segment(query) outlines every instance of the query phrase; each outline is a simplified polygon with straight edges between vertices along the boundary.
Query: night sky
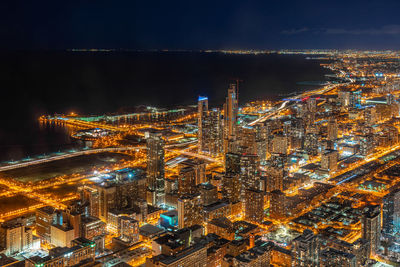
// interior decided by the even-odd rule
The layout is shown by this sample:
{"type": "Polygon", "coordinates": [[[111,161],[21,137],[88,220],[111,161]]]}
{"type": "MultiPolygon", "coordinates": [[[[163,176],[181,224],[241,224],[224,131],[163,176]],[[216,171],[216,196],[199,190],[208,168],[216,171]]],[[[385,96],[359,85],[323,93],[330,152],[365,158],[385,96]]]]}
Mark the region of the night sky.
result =
{"type": "Polygon", "coordinates": [[[93,48],[158,49],[256,49],[313,48],[398,49],[400,45],[400,0],[351,1],[325,0],[311,1],[269,0],[259,1],[226,1],[222,0],[206,1],[155,1],[147,0],[73,1],[43,0],[31,1],[3,0],[0,4],[0,32],[1,36],[0,49],[48,49],[93,48]]]}

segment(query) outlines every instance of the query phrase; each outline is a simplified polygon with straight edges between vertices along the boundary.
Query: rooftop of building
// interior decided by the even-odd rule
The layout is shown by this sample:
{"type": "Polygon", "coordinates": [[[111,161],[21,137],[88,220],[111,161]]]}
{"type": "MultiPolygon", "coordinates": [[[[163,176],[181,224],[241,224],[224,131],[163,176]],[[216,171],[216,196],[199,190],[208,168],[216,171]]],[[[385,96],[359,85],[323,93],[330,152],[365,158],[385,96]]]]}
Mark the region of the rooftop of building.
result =
{"type": "Polygon", "coordinates": [[[242,253],[235,257],[236,260],[242,262],[247,263],[252,261],[263,255],[267,252],[271,250],[274,246],[272,242],[262,242],[250,249],[242,253]]]}
{"type": "Polygon", "coordinates": [[[57,258],[70,253],[74,253],[76,251],[88,246],[94,247],[95,243],[94,242],[82,237],[74,240],[71,242],[76,245],[72,247],[57,247],[49,250],[49,255],[45,257],[35,256],[31,258],[29,258],[29,261],[33,262],[35,264],[41,264],[46,262],[55,258],[57,258]]]}
{"type": "Polygon", "coordinates": [[[347,253],[343,251],[332,248],[327,248],[321,251],[321,258],[322,260],[325,258],[329,260],[330,260],[333,258],[339,257],[346,258],[350,260],[354,259],[357,257],[353,254],[347,253]]]}
{"type": "MultiPolygon", "coordinates": [[[[4,254],[0,254],[0,266],[18,266],[13,264],[17,264],[19,261],[11,257],[8,257],[4,254]]],[[[22,262],[23,263],[22,266],[24,266],[26,265],[22,262]]]]}
{"type": "Polygon", "coordinates": [[[211,224],[217,226],[221,228],[230,229],[228,228],[233,229],[233,224],[228,218],[224,217],[219,217],[221,218],[215,218],[208,222],[208,224],[211,224]]]}
{"type": "Polygon", "coordinates": [[[192,194],[186,194],[179,197],[178,201],[184,201],[193,199],[198,198],[202,197],[201,196],[200,193],[196,193],[192,194]]]}
{"type": "Polygon", "coordinates": [[[91,178],[92,181],[95,182],[95,186],[106,188],[108,188],[121,184],[127,184],[134,181],[142,180],[146,178],[145,170],[140,168],[126,168],[114,171],[101,175],[91,178]]]}
{"type": "Polygon", "coordinates": [[[217,188],[217,187],[208,182],[204,183],[201,183],[199,186],[200,189],[205,190],[213,190],[217,188]]]}
{"type": "Polygon", "coordinates": [[[171,218],[179,216],[178,215],[178,211],[174,209],[175,210],[171,210],[163,213],[159,216],[169,217],[171,218]]]}
{"type": "Polygon", "coordinates": [[[88,216],[82,216],[81,219],[81,223],[88,224],[90,224],[102,222],[101,219],[97,218],[98,217],[88,216]]]}
{"type": "Polygon", "coordinates": [[[191,159],[188,159],[180,163],[179,164],[183,166],[188,166],[193,167],[205,164],[206,162],[205,160],[199,159],[189,158],[191,159]]]}
{"type": "Polygon", "coordinates": [[[305,242],[311,241],[311,240],[315,238],[315,236],[313,232],[314,231],[312,231],[308,229],[307,229],[303,231],[302,235],[299,236],[294,239],[294,241],[305,242]]]}
{"type": "Polygon", "coordinates": [[[205,212],[211,212],[215,210],[217,210],[224,207],[229,206],[229,203],[222,201],[219,201],[215,202],[206,206],[205,205],[203,209],[204,211],[205,212]]]}
{"type": "Polygon", "coordinates": [[[56,228],[60,230],[65,232],[70,231],[74,229],[71,225],[67,224],[59,225],[61,224],[52,224],[51,226],[56,228]]]}
{"type": "Polygon", "coordinates": [[[272,247],[272,250],[276,251],[280,253],[282,253],[289,256],[292,256],[292,251],[288,249],[284,248],[280,246],[278,246],[276,245],[272,247]]]}
{"type": "Polygon", "coordinates": [[[372,218],[376,217],[380,215],[381,211],[380,205],[372,205],[364,208],[363,212],[363,216],[365,216],[367,218],[372,218]]]}
{"type": "Polygon", "coordinates": [[[237,234],[241,235],[246,234],[255,230],[259,227],[258,226],[254,224],[250,223],[246,221],[236,221],[232,224],[234,224],[234,229],[235,229],[237,234]]]}
{"type": "Polygon", "coordinates": [[[161,233],[165,232],[165,230],[159,227],[150,224],[146,224],[139,228],[139,231],[140,235],[148,237],[161,234],[161,233]]]}
{"type": "Polygon", "coordinates": [[[128,207],[120,209],[112,209],[107,213],[118,216],[124,214],[132,215],[140,213],[140,208],[135,205],[131,207],[128,207]]]}
{"type": "Polygon", "coordinates": [[[120,220],[129,221],[132,223],[139,223],[138,221],[131,217],[127,216],[120,216],[119,218],[120,220]]]}
{"type": "Polygon", "coordinates": [[[50,206],[47,206],[37,209],[37,211],[50,215],[54,214],[56,211],[57,210],[53,207],[50,206]]]}
{"type": "Polygon", "coordinates": [[[156,260],[157,261],[159,261],[166,265],[172,264],[173,263],[179,260],[188,256],[193,253],[206,248],[202,245],[200,244],[196,244],[183,250],[177,254],[173,256],[169,256],[161,254],[152,258],[156,260]]]}
{"type": "Polygon", "coordinates": [[[162,245],[167,246],[172,249],[177,249],[175,248],[183,247],[185,244],[184,240],[182,240],[175,235],[173,234],[166,234],[154,240],[154,242],[161,246],[162,245]]]}

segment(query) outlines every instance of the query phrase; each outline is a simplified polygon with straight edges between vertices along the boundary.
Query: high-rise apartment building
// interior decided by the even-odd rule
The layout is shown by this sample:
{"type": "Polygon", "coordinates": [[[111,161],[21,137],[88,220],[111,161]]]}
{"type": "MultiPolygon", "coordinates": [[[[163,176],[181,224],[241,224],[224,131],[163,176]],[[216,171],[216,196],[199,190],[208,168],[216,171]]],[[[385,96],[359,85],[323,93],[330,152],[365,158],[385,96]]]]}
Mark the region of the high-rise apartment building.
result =
{"type": "Polygon", "coordinates": [[[222,178],[222,188],[221,186],[223,198],[226,198],[229,202],[233,203],[237,203],[240,199],[241,187],[242,189],[240,182],[240,174],[225,174],[222,178]]]}
{"type": "Polygon", "coordinates": [[[200,184],[198,187],[199,192],[200,192],[203,204],[205,206],[212,204],[218,201],[218,191],[217,187],[208,182],[206,183],[200,184]]]}
{"type": "Polygon", "coordinates": [[[241,170],[240,169],[241,165],[240,164],[241,160],[241,156],[240,154],[232,153],[227,153],[225,156],[225,173],[228,174],[240,174],[241,170]]]}
{"type": "Polygon", "coordinates": [[[277,135],[275,135],[272,141],[272,153],[282,154],[285,155],[288,153],[289,147],[289,141],[288,136],[281,134],[277,135]]]}
{"type": "Polygon", "coordinates": [[[332,172],[336,171],[337,169],[338,162],[339,156],[338,151],[334,150],[327,150],[322,154],[321,159],[321,169],[325,171],[332,172]]]}
{"type": "Polygon", "coordinates": [[[203,96],[199,96],[198,101],[198,148],[199,152],[201,152],[205,150],[205,134],[207,131],[206,127],[204,127],[205,118],[207,117],[208,113],[208,98],[203,96]]]}
{"type": "Polygon", "coordinates": [[[179,228],[189,227],[197,224],[200,225],[203,223],[203,206],[202,199],[200,194],[192,194],[188,195],[181,196],[178,200],[178,222],[179,228]]]}
{"type": "Polygon", "coordinates": [[[327,129],[327,140],[331,141],[335,141],[338,137],[338,124],[336,118],[332,117],[331,117],[328,122],[327,129]]]}
{"type": "Polygon", "coordinates": [[[206,181],[206,163],[204,160],[200,159],[189,159],[179,163],[179,168],[184,169],[182,168],[190,167],[194,172],[194,182],[193,180],[194,185],[196,185],[207,182],[206,181]]]}
{"type": "Polygon", "coordinates": [[[286,195],[280,190],[274,190],[270,192],[270,205],[269,212],[271,217],[276,219],[283,218],[286,216],[285,210],[286,199],[286,195]]]}
{"type": "Polygon", "coordinates": [[[149,204],[156,205],[160,205],[164,203],[165,197],[165,188],[164,163],[164,147],[165,143],[160,133],[148,133],[146,141],[147,143],[147,179],[148,193],[147,200],[149,204]]]}
{"type": "MultiPolygon", "coordinates": [[[[102,221],[107,222],[108,218],[108,212],[113,209],[121,209],[127,206],[130,206],[138,200],[146,197],[146,179],[150,178],[145,176],[143,171],[139,169],[130,169],[126,171],[126,175],[121,176],[121,172],[117,172],[116,177],[108,179],[105,181],[91,185],[89,186],[97,190],[99,198],[98,203],[99,209],[98,216],[102,221]]],[[[150,196],[154,196],[153,194],[150,196]]]]}
{"type": "Polygon", "coordinates": [[[119,239],[120,239],[128,244],[132,244],[138,242],[139,240],[139,222],[136,220],[128,216],[120,216],[118,219],[118,233],[119,239]]]}
{"type": "Polygon", "coordinates": [[[45,242],[50,243],[51,237],[51,225],[56,222],[57,215],[56,211],[53,207],[49,206],[45,206],[45,207],[37,209],[36,212],[36,233],[40,238],[41,240],[45,242]]]}
{"type": "Polygon", "coordinates": [[[397,189],[387,194],[383,199],[382,218],[382,232],[384,236],[394,241],[400,241],[400,189],[397,189]]]}
{"type": "Polygon", "coordinates": [[[231,83],[228,89],[228,94],[224,106],[224,153],[228,153],[229,147],[229,142],[235,141],[236,137],[237,120],[238,112],[238,89],[237,84],[231,83]]]}
{"type": "Polygon", "coordinates": [[[7,256],[14,255],[28,249],[34,248],[35,246],[31,227],[26,227],[22,221],[18,220],[12,220],[7,222],[2,223],[0,230],[0,245],[4,251],[7,256]]]}
{"type": "Polygon", "coordinates": [[[218,109],[213,109],[208,111],[208,114],[204,117],[203,121],[202,132],[203,132],[202,136],[203,138],[202,151],[209,154],[214,156],[222,154],[223,144],[223,128],[221,116],[221,111],[218,109]]]}
{"type": "Polygon", "coordinates": [[[241,198],[243,202],[245,199],[246,189],[259,189],[259,181],[260,175],[259,168],[260,164],[258,156],[255,154],[245,154],[241,156],[240,161],[240,183],[242,188],[241,189],[241,198]]]}
{"type": "Polygon", "coordinates": [[[245,199],[244,204],[244,209],[245,219],[251,222],[262,223],[264,219],[264,192],[256,189],[246,189],[245,199]]]}
{"type": "Polygon", "coordinates": [[[362,238],[370,242],[370,255],[375,255],[378,250],[380,245],[381,227],[381,209],[380,205],[373,205],[371,206],[367,206],[363,211],[361,220],[362,226],[362,238]]]}
{"type": "Polygon", "coordinates": [[[99,193],[97,189],[90,186],[85,185],[79,188],[79,189],[82,202],[88,205],[88,215],[95,217],[99,217],[99,202],[100,198],[99,193]]]}
{"type": "Polygon", "coordinates": [[[196,192],[197,191],[196,184],[196,175],[194,167],[189,166],[185,166],[187,167],[180,168],[178,178],[178,194],[180,195],[191,194],[196,192]]]}
{"type": "Polygon", "coordinates": [[[314,235],[313,231],[306,229],[303,234],[293,240],[293,245],[294,259],[293,266],[319,267],[320,244],[319,243],[318,237],[314,235]]]}

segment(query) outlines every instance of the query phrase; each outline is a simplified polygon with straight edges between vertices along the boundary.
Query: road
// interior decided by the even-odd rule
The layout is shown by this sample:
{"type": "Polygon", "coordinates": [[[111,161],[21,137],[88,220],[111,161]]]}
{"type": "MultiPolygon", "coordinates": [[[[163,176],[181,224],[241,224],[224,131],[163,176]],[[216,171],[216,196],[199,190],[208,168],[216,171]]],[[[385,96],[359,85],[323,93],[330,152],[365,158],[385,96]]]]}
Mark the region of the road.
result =
{"type": "MultiPolygon", "coordinates": [[[[0,172],[5,171],[26,167],[45,163],[71,158],[84,155],[97,154],[95,153],[113,152],[134,151],[139,150],[146,149],[146,146],[139,146],[137,147],[126,147],[106,148],[90,149],[79,151],[68,153],[66,154],[53,156],[45,158],[37,159],[32,159],[32,160],[19,163],[4,165],[6,166],[0,166],[0,172]]],[[[193,143],[193,140],[188,142],[179,144],[174,144],[166,145],[165,148],[168,149],[174,147],[185,146],[193,143]]],[[[215,161],[210,158],[199,154],[191,153],[191,156],[197,157],[204,158],[210,161],[215,161]]],[[[177,150],[173,150],[174,152],[179,153],[185,154],[190,153],[189,152],[177,150]]]]}

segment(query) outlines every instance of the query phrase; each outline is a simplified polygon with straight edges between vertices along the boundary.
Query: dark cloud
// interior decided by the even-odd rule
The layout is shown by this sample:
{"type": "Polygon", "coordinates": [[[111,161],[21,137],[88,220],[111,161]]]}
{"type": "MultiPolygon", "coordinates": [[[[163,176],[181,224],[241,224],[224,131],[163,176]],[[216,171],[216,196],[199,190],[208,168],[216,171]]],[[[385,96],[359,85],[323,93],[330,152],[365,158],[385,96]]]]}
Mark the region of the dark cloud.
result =
{"type": "Polygon", "coordinates": [[[319,34],[345,35],[400,35],[400,25],[395,24],[391,25],[386,25],[379,28],[356,29],[334,28],[322,28],[310,29],[306,27],[296,29],[284,30],[280,33],[286,35],[292,35],[308,33],[319,34]]]}
{"type": "Polygon", "coordinates": [[[400,25],[386,25],[379,28],[358,29],[349,29],[333,28],[323,29],[322,32],[328,34],[338,34],[359,35],[400,35],[400,25]]]}
{"type": "Polygon", "coordinates": [[[265,0],[243,1],[238,0],[198,1],[177,0],[173,1],[152,0],[144,1],[129,0],[65,1],[43,0],[39,1],[27,0],[1,0],[0,5],[0,34],[1,38],[0,49],[48,49],[93,48],[160,49],[223,49],[238,48],[246,49],[317,48],[358,48],[362,47],[379,48],[398,48],[400,44],[399,31],[399,20],[400,0],[391,0],[368,1],[362,0],[336,0],[332,2],[317,0],[295,0],[279,1],[265,0]],[[375,40],[366,36],[377,35],[388,37],[375,40]]]}
{"type": "Polygon", "coordinates": [[[310,29],[306,27],[302,27],[304,28],[292,29],[288,30],[284,30],[280,33],[287,35],[290,35],[299,34],[310,31],[310,29]]]}

